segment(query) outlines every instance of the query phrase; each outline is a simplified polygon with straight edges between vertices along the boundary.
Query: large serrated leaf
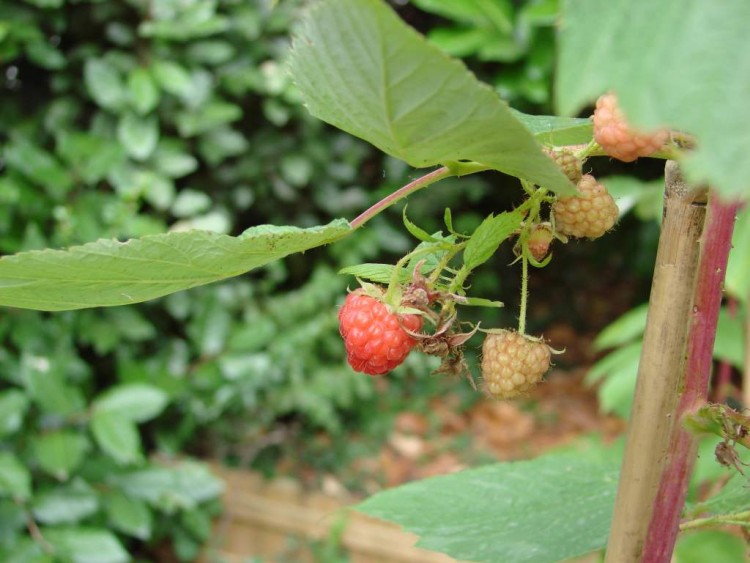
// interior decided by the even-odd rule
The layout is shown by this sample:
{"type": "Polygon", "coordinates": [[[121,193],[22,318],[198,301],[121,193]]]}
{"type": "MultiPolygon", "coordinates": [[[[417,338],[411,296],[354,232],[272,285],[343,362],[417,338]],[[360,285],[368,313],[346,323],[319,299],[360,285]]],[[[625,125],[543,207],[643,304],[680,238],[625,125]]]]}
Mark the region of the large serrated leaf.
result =
{"type": "Polygon", "coordinates": [[[691,133],[697,137],[697,148],[684,162],[684,170],[692,183],[708,182],[725,194],[747,194],[750,173],[750,114],[747,110],[747,101],[750,97],[750,36],[747,32],[747,23],[750,19],[750,3],[745,0],[726,0],[718,3],[699,0],[609,0],[568,0],[564,5],[556,90],[558,109],[565,114],[571,115],[606,91],[614,89],[630,121],[646,128],[665,125],[691,133]]]}
{"type": "Polygon", "coordinates": [[[413,483],[377,494],[356,508],[369,515],[395,522],[421,537],[417,546],[442,552],[461,560],[472,561],[504,561],[516,563],[530,563],[555,562],[582,555],[605,546],[608,535],[617,483],[618,456],[594,449],[582,451],[550,454],[530,461],[497,464],[413,483]]]}
{"type": "Polygon", "coordinates": [[[424,167],[463,160],[472,160],[512,175],[524,178],[562,193],[572,193],[573,187],[560,171],[541,151],[532,134],[515,117],[509,108],[488,85],[479,82],[460,61],[451,59],[400,20],[382,0],[323,0],[311,10],[302,33],[296,40],[291,59],[291,71],[311,114],[368,141],[387,153],[418,167],[424,167]]]}
{"type": "Polygon", "coordinates": [[[592,140],[593,133],[593,124],[591,119],[540,115],[532,115],[512,110],[516,118],[541,142],[556,145],[585,144],[592,140]]]}
{"type": "Polygon", "coordinates": [[[348,222],[342,219],[324,226],[305,229],[290,227],[260,226],[249,229],[237,237],[202,231],[176,232],[134,239],[123,243],[113,240],[104,240],[65,250],[50,250],[26,252],[0,258],[0,305],[50,311],[137,303],[193,287],[236,276],[280,258],[332,242],[351,232],[348,222]]]}

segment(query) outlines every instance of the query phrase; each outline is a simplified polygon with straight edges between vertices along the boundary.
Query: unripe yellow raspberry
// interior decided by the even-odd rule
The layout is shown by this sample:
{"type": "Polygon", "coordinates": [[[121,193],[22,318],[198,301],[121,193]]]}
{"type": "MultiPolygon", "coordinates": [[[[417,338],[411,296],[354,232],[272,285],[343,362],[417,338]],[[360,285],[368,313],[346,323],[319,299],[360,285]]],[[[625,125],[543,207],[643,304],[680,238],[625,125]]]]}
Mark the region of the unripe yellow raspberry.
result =
{"type": "Polygon", "coordinates": [[[617,220],[619,213],[616,203],[603,184],[597,182],[593,176],[588,174],[583,176],[577,187],[579,194],[569,197],[561,197],[553,204],[552,211],[554,216],[556,231],[560,234],[573,237],[594,239],[601,236],[613,227],[617,220]]]}
{"type": "Polygon", "coordinates": [[[549,368],[551,359],[551,350],[544,342],[535,340],[514,331],[502,330],[488,333],[483,341],[481,366],[483,382],[483,389],[489,396],[499,399],[510,399],[523,395],[540,381],[549,368]]]}

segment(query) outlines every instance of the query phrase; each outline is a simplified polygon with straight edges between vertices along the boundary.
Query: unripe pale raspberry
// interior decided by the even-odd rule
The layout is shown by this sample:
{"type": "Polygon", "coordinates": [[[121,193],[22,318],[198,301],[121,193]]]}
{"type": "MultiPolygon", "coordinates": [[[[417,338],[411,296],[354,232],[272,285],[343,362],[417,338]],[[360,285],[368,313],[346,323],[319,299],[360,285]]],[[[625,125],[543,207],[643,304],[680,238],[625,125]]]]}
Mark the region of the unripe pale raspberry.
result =
{"type": "Polygon", "coordinates": [[[560,168],[563,173],[576,185],[580,180],[582,175],[582,162],[570,149],[562,148],[546,148],[545,152],[560,168]]]}
{"type": "Polygon", "coordinates": [[[614,94],[605,94],[597,100],[593,121],[594,137],[597,143],[611,156],[625,162],[635,161],[639,157],[646,157],[659,150],[667,142],[669,135],[667,131],[661,130],[649,133],[635,131],[628,124],[614,94]]]}
{"type": "Polygon", "coordinates": [[[502,399],[510,399],[524,394],[540,381],[549,368],[551,359],[551,350],[544,342],[531,339],[514,331],[504,330],[487,334],[483,343],[481,367],[484,391],[493,398],[502,399]]]}
{"type": "Polygon", "coordinates": [[[593,239],[600,237],[615,225],[618,217],[619,211],[614,200],[603,184],[597,182],[593,176],[588,174],[583,176],[577,187],[579,194],[571,197],[560,197],[554,204],[552,208],[555,220],[555,227],[557,232],[564,235],[581,238],[585,237],[593,239]]]}
{"type": "Polygon", "coordinates": [[[541,262],[548,254],[550,245],[554,237],[553,233],[550,227],[545,224],[541,224],[535,226],[527,241],[527,246],[531,254],[536,261],[541,262]]]}
{"type": "Polygon", "coordinates": [[[382,375],[392,370],[403,362],[417,342],[404,329],[416,332],[422,328],[422,317],[413,314],[399,315],[390,311],[384,303],[360,290],[356,290],[348,295],[338,314],[340,332],[344,340],[348,362],[355,371],[363,372],[369,375],[382,375]]]}

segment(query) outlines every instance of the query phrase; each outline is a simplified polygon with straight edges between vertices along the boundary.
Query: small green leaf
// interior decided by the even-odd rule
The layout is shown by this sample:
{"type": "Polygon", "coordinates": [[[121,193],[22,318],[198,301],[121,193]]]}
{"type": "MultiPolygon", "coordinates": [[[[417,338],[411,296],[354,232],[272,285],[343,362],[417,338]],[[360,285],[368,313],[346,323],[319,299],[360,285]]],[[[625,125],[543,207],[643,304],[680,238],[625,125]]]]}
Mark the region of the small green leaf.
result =
{"type": "Polygon", "coordinates": [[[746,556],[747,548],[745,541],[736,535],[722,530],[701,530],[680,535],[675,550],[673,561],[677,563],[701,563],[712,562],[743,563],[748,560],[746,556]]]}
{"type": "Polygon", "coordinates": [[[747,305],[750,298],[750,206],[746,206],[738,215],[732,239],[732,249],[729,256],[725,282],[727,292],[740,301],[747,305]]]}
{"type": "Polygon", "coordinates": [[[7,145],[3,154],[6,166],[16,169],[34,183],[45,188],[48,193],[55,199],[62,199],[68,192],[73,185],[73,178],[69,171],[59,163],[55,157],[41,148],[23,139],[17,139],[7,145]]]}
{"type": "Polygon", "coordinates": [[[130,536],[143,540],[147,540],[151,537],[153,525],[153,521],[152,514],[148,507],[143,501],[129,497],[116,490],[107,494],[104,498],[104,506],[111,525],[117,530],[130,536]]]}
{"type": "Polygon", "coordinates": [[[90,58],[86,60],[84,68],[84,78],[86,86],[91,96],[97,104],[106,109],[116,111],[120,109],[125,100],[125,89],[121,75],[117,71],[115,66],[101,59],[90,58]]]}
{"type": "Polygon", "coordinates": [[[623,345],[633,340],[642,336],[645,330],[648,311],[648,303],[644,303],[626,312],[613,322],[603,329],[597,337],[594,343],[597,350],[602,350],[623,345]]]}
{"type": "Polygon", "coordinates": [[[324,226],[305,229],[264,225],[251,228],[238,237],[205,232],[174,232],[134,239],[124,243],[113,240],[103,240],[67,250],[48,250],[27,252],[0,258],[0,305],[43,310],[63,310],[136,303],[241,274],[296,252],[300,252],[338,240],[352,231],[348,222],[342,219],[324,226]]]}
{"type": "Polygon", "coordinates": [[[16,456],[8,452],[0,452],[0,497],[7,496],[24,500],[28,499],[31,495],[31,476],[28,470],[19,460],[16,456]]]}
{"type": "Polygon", "coordinates": [[[423,242],[437,242],[435,238],[409,220],[406,214],[407,206],[404,206],[402,216],[404,224],[407,229],[414,237],[423,242]]]}
{"type": "Polygon", "coordinates": [[[150,112],[158,105],[160,94],[157,86],[147,69],[141,67],[137,67],[128,74],[128,89],[131,105],[139,115],[144,115],[150,112]]]}
{"type": "Polygon", "coordinates": [[[168,93],[183,98],[190,98],[193,85],[190,73],[181,66],[171,61],[165,60],[154,60],[151,67],[154,77],[163,90],[168,93]]]}
{"type": "MultiPolygon", "coordinates": [[[[391,278],[395,266],[388,264],[365,263],[340,269],[338,273],[342,275],[349,275],[354,276],[360,279],[366,280],[377,283],[388,284],[391,278]]],[[[400,278],[405,282],[409,280],[409,273],[403,269],[400,278]]]]}
{"type": "Polygon", "coordinates": [[[514,233],[520,225],[524,217],[519,211],[504,212],[498,216],[490,215],[475,230],[464,251],[464,259],[465,267],[472,270],[487,261],[497,250],[501,243],[514,233]]]}
{"type": "Polygon", "coordinates": [[[495,308],[500,308],[504,307],[504,303],[497,301],[486,299],[487,298],[468,297],[465,302],[461,302],[462,305],[495,308]]]}
{"type": "Polygon", "coordinates": [[[159,127],[157,118],[155,116],[147,117],[140,117],[129,113],[122,116],[119,121],[117,129],[117,136],[119,141],[131,157],[140,161],[144,160],[150,156],[156,147],[159,137],[159,127]]]}
{"type": "Polygon", "coordinates": [[[46,525],[69,524],[78,522],[97,512],[99,505],[97,492],[83,481],[77,481],[71,485],[58,487],[44,492],[34,497],[33,510],[34,518],[39,522],[46,525]]]}
{"type": "Polygon", "coordinates": [[[216,498],[223,492],[223,484],[202,464],[190,462],[183,462],[179,466],[171,467],[155,467],[130,473],[126,473],[112,476],[110,480],[112,485],[121,489],[123,493],[132,498],[144,500],[154,507],[169,513],[173,513],[180,510],[193,508],[202,502],[216,498]]]}
{"type": "Polygon", "coordinates": [[[100,448],[113,459],[121,464],[128,464],[136,462],[142,459],[142,449],[140,436],[137,428],[133,422],[120,414],[107,412],[95,412],[91,419],[91,430],[100,448]]]}
{"type": "Polygon", "coordinates": [[[12,389],[0,393],[0,437],[10,435],[16,432],[22,426],[24,417],[28,409],[29,403],[29,398],[21,391],[16,389],[12,389]]]}
{"type": "Polygon", "coordinates": [[[540,142],[555,145],[562,145],[585,144],[591,141],[593,137],[593,123],[591,119],[540,115],[530,115],[512,109],[514,115],[540,142]]]}
{"type": "Polygon", "coordinates": [[[722,488],[719,492],[708,499],[689,508],[691,513],[704,515],[707,513],[714,515],[728,514],[747,511],[750,506],[750,488],[748,488],[747,479],[741,475],[735,474],[722,488]]]}
{"type": "Polygon", "coordinates": [[[582,555],[604,547],[608,537],[618,478],[619,457],[605,450],[593,446],[584,450],[550,454],[528,461],[494,464],[445,476],[427,479],[376,494],[356,508],[366,514],[394,522],[420,537],[418,546],[447,554],[459,560],[482,561],[511,561],[515,563],[551,563],[582,555]]]}
{"type": "Polygon", "coordinates": [[[514,116],[508,107],[488,85],[480,83],[460,61],[452,60],[399,19],[382,0],[323,0],[311,10],[302,33],[295,42],[291,59],[292,74],[312,114],[354,135],[361,137],[385,152],[416,167],[425,167],[443,163],[471,160],[515,176],[527,179],[561,193],[573,193],[573,187],[559,169],[542,152],[534,137],[514,116]]]}
{"type": "Polygon", "coordinates": [[[114,414],[133,422],[142,423],[157,417],[163,410],[167,404],[169,399],[166,393],[157,387],[143,383],[131,383],[129,384],[121,384],[110,388],[94,400],[92,405],[94,413],[105,413],[114,414]]]}
{"type": "Polygon", "coordinates": [[[89,448],[89,442],[84,436],[70,431],[55,431],[40,436],[32,442],[34,454],[41,468],[51,475],[60,480],[67,480],[72,472],[79,466],[89,448]]]}
{"type": "Polygon", "coordinates": [[[49,544],[53,546],[60,560],[68,560],[74,563],[126,563],[132,559],[125,550],[115,535],[107,530],[94,528],[74,527],[62,528],[42,528],[41,534],[49,544]]]}

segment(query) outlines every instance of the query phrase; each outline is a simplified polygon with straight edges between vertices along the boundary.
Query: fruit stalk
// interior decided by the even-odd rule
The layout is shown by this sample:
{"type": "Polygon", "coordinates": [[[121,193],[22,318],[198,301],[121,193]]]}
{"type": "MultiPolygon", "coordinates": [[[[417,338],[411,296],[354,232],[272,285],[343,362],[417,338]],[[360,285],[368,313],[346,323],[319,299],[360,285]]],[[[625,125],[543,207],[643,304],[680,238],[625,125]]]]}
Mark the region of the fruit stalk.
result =
{"type": "Polygon", "coordinates": [[[704,234],[701,241],[701,253],[688,339],[687,358],[682,387],[683,391],[673,418],[677,423],[673,427],[666,466],[663,471],[644,550],[643,563],[657,563],[670,561],[679,528],[679,522],[697,452],[698,439],[681,424],[684,417],[696,411],[707,402],[715,337],[722,296],[722,286],[725,275],[735,219],[739,206],[738,202],[725,203],[712,193],[709,198],[704,234]]]}
{"type": "Polygon", "coordinates": [[[678,406],[688,340],[688,331],[692,318],[693,297],[700,255],[700,243],[705,217],[705,191],[691,190],[683,181],[676,163],[668,160],[665,172],[664,216],[654,272],[647,323],[639,367],[638,377],[606,558],[607,563],[641,563],[661,479],[667,466],[671,434],[676,423],[674,415],[678,406]]]}

